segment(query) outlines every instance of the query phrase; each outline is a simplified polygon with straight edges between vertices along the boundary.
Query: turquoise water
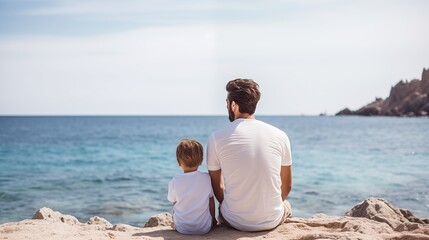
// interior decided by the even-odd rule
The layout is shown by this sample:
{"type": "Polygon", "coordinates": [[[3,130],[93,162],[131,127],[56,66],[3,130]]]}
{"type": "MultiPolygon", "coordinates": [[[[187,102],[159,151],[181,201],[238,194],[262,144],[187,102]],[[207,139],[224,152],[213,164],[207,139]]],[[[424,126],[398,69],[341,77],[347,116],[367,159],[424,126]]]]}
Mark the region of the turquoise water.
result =
{"type": "MultiPolygon", "coordinates": [[[[175,148],[180,138],[193,138],[199,140],[205,147],[209,133],[229,123],[226,116],[194,117],[145,117],[0,117],[0,223],[20,220],[31,217],[37,209],[45,206],[64,213],[73,215],[84,221],[95,215],[104,217],[113,223],[123,223],[140,226],[153,214],[171,210],[171,205],[166,198],[168,181],[176,174],[181,173],[175,161],[175,148]]],[[[294,209],[294,216],[306,217],[319,213],[342,215],[356,204],[370,196],[383,197],[400,207],[409,209],[419,217],[429,217],[429,118],[343,117],[262,116],[257,118],[286,131],[291,141],[293,158],[293,189],[289,197],[294,209]]],[[[199,170],[207,171],[205,164],[199,170]]]]}

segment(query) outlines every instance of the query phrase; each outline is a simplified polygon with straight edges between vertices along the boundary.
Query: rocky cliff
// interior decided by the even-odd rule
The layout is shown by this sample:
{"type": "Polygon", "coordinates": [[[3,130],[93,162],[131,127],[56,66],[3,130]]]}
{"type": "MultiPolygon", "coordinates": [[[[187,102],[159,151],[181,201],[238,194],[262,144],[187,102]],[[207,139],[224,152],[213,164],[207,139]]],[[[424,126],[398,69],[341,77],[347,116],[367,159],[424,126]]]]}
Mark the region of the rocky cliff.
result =
{"type": "Polygon", "coordinates": [[[389,97],[385,99],[378,98],[373,102],[355,111],[353,111],[347,108],[340,111],[335,115],[351,115],[374,116],[407,116],[411,117],[416,116],[429,116],[429,69],[423,69],[422,77],[421,80],[416,79],[409,81],[401,81],[391,88],[389,97]]]}

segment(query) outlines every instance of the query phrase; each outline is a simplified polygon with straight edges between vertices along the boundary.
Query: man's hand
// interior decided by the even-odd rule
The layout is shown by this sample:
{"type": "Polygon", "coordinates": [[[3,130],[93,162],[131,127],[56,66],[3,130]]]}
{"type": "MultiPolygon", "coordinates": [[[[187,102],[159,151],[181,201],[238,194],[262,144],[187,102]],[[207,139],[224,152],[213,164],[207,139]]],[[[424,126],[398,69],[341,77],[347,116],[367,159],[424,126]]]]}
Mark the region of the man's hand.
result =
{"type": "Polygon", "coordinates": [[[221,170],[216,170],[218,171],[209,171],[209,174],[211,178],[211,182],[214,194],[216,198],[220,204],[223,202],[224,196],[224,185],[221,173],[221,170]]]}
{"type": "Polygon", "coordinates": [[[209,200],[209,207],[210,213],[212,217],[212,228],[213,228],[217,225],[217,221],[215,215],[215,206],[214,199],[212,196],[209,200]]]}
{"type": "Polygon", "coordinates": [[[292,171],[291,166],[282,166],[281,169],[281,173],[280,173],[282,185],[281,184],[282,200],[283,202],[287,197],[291,190],[292,186],[292,171]]]}

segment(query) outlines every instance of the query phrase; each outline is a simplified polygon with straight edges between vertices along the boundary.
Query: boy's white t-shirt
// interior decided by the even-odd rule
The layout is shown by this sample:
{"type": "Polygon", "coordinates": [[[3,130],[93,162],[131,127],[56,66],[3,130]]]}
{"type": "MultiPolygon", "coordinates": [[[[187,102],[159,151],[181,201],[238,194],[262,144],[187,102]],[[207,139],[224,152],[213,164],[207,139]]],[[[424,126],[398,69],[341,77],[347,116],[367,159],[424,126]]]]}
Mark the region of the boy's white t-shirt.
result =
{"type": "Polygon", "coordinates": [[[258,231],[272,229],[280,223],[284,213],[284,208],[281,196],[281,179],[280,174],[281,166],[290,166],[292,162],[289,139],[284,131],[256,119],[237,119],[230,124],[214,133],[209,137],[207,149],[207,164],[208,170],[213,171],[221,170],[225,186],[224,199],[221,205],[221,212],[224,218],[235,228],[245,231],[258,231]]]}
{"type": "Polygon", "coordinates": [[[169,183],[168,200],[174,204],[173,209],[173,220],[177,231],[183,234],[204,234],[209,232],[212,226],[212,219],[209,207],[209,200],[213,195],[210,177],[208,173],[203,173],[195,170],[194,172],[186,173],[175,176],[169,183]]]}

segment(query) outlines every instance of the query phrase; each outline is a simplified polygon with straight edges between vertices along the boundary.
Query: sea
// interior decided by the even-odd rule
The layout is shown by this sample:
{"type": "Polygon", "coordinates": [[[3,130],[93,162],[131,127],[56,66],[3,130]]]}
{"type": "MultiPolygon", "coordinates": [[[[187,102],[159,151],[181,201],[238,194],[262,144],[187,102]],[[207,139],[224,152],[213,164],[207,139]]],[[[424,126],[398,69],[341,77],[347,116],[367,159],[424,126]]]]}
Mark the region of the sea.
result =
{"type": "MultiPolygon", "coordinates": [[[[176,162],[175,152],[178,142],[184,138],[196,139],[206,147],[208,137],[212,132],[230,123],[227,116],[52,116],[21,117],[2,116],[0,120],[0,224],[30,218],[39,208],[47,207],[65,214],[76,216],[81,222],[85,222],[92,216],[104,217],[111,222],[142,226],[150,216],[164,212],[172,212],[172,205],[167,199],[168,183],[173,176],[182,173],[176,162]]],[[[255,117],[285,131],[290,138],[293,161],[293,187],[288,199],[292,203],[294,217],[309,217],[315,214],[343,215],[355,205],[370,197],[384,198],[396,206],[410,210],[418,217],[429,217],[429,118],[369,117],[348,116],[344,117],[322,116],[257,116],[255,117]]],[[[204,161],[198,170],[208,172],[204,161]]]]}

